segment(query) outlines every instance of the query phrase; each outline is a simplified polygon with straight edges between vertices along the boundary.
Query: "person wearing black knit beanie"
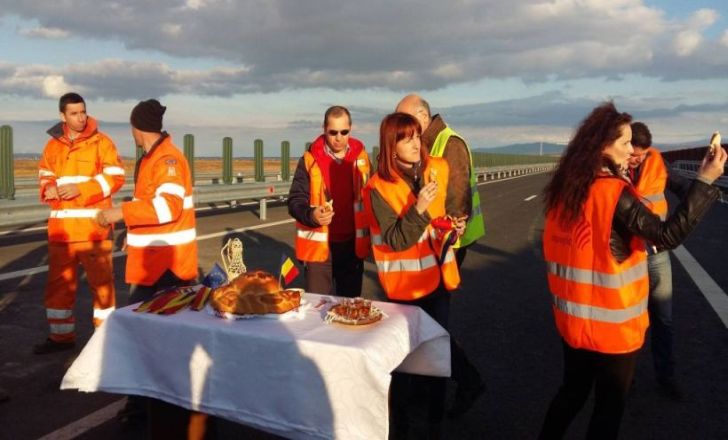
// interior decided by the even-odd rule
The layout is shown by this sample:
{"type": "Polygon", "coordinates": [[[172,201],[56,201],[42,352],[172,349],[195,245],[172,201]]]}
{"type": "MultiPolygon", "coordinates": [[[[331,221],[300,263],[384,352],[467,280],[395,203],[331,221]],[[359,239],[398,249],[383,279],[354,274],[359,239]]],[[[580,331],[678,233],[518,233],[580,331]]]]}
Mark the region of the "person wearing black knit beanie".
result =
{"type": "MultiPolygon", "coordinates": [[[[126,282],[130,284],[128,304],[150,300],[154,293],[161,290],[196,284],[198,259],[192,179],[189,164],[180,150],[173,144],[171,136],[162,129],[162,120],[166,109],[156,98],[138,102],[130,113],[131,130],[135,145],[144,150],[144,155],[136,162],[134,200],[123,202],[120,206],[104,210],[99,213],[97,220],[101,225],[122,221],[126,224],[127,232],[126,282]]],[[[156,399],[129,395],[126,405],[119,412],[116,417],[123,426],[148,425],[147,429],[151,438],[187,438],[187,434],[194,426],[195,432],[209,430],[215,419],[156,399]]]]}
{"type": "Polygon", "coordinates": [[[157,99],[150,99],[148,100],[139,102],[133,109],[131,113],[130,120],[131,125],[141,131],[148,132],[160,133],[162,128],[162,119],[166,109],[157,99]]]}

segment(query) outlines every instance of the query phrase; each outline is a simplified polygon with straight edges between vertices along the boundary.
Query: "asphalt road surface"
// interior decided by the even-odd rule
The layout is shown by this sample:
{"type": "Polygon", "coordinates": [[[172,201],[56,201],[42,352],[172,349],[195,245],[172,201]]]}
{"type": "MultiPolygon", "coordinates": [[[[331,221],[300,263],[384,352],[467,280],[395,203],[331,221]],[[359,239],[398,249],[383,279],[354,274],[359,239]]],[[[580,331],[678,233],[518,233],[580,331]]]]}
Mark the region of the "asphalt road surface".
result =
{"type": "MultiPolygon", "coordinates": [[[[554,328],[541,253],[542,201],[540,193],[549,175],[543,174],[484,184],[479,187],[486,220],[486,237],[471,248],[463,268],[463,290],[453,295],[452,332],[481,371],[489,389],[467,415],[445,423],[447,439],[531,439],[537,436],[545,411],[560,382],[562,363],[561,343],[554,328]]],[[[0,232],[0,387],[8,391],[11,399],[0,404],[0,439],[16,440],[45,438],[120,439],[142,438],[141,431],[123,431],[112,416],[123,402],[121,395],[59,391],[60,380],[77,353],[66,352],[42,356],[32,355],[32,345],[45,339],[47,330],[42,302],[47,262],[45,230],[38,224],[36,229],[0,232]]],[[[692,268],[689,274],[673,254],[675,347],[678,379],[684,391],[684,398],[677,402],[662,394],[656,385],[648,341],[643,350],[620,433],[623,439],[727,439],[728,435],[728,329],[704,295],[706,277],[692,268]]],[[[247,269],[261,268],[276,273],[282,252],[293,255],[294,227],[283,204],[279,203],[268,207],[268,220],[258,220],[257,205],[198,212],[200,267],[205,272],[219,257],[220,246],[230,237],[239,236],[244,244],[247,269]]],[[[725,230],[728,223],[728,205],[718,203],[684,245],[686,251],[716,284],[719,296],[728,290],[728,255],[725,230]]],[[[82,281],[76,306],[79,351],[92,333],[90,296],[82,281]]],[[[275,437],[222,420],[217,426],[218,438],[270,439],[275,437]]],[[[127,292],[123,274],[125,257],[121,255],[114,259],[118,305],[125,305],[127,292]]],[[[583,438],[592,406],[591,399],[572,425],[567,438],[583,438]]],[[[365,297],[381,298],[373,265],[367,261],[364,284],[365,297]]],[[[117,244],[121,243],[123,231],[117,231],[117,244]]],[[[303,281],[301,277],[293,283],[301,288],[303,281]]]]}

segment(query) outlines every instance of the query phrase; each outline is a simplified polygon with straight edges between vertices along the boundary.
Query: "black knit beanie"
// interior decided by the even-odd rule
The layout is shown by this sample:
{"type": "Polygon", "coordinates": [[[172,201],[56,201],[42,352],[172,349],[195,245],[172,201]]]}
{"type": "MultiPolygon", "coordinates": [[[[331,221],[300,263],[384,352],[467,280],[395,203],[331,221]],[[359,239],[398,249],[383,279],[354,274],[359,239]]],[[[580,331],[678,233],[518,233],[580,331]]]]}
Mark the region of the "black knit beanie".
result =
{"type": "Polygon", "coordinates": [[[151,99],[139,102],[133,109],[131,113],[130,120],[132,126],[142,131],[149,132],[161,132],[162,126],[162,118],[166,110],[166,107],[161,105],[160,102],[155,99],[151,99]]]}

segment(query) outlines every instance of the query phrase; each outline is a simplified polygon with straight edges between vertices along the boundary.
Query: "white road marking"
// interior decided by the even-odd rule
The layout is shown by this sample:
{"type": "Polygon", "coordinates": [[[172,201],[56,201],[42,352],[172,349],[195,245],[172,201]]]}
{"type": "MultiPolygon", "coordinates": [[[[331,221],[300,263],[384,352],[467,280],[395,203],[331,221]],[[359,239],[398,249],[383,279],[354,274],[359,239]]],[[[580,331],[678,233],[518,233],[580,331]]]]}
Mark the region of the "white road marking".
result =
{"type": "Polygon", "coordinates": [[[672,251],[685,269],[688,274],[721,320],[726,328],[728,328],[728,296],[710,276],[687,250],[684,246],[680,246],[672,251]]]}
{"type": "MultiPolygon", "coordinates": [[[[233,233],[245,232],[245,231],[261,229],[277,226],[289,223],[295,222],[293,218],[285,220],[246,227],[198,236],[197,241],[205,240],[223,236],[233,233]]],[[[46,272],[48,271],[48,266],[44,265],[30,269],[21,270],[0,274],[0,282],[3,281],[29,275],[33,275],[46,272]]],[[[111,255],[115,258],[127,254],[123,251],[116,251],[111,255]]]]}
{"type": "Polygon", "coordinates": [[[524,199],[524,201],[530,201],[536,198],[538,196],[536,195],[532,195],[524,199]]]}
{"type": "Polygon", "coordinates": [[[84,433],[98,426],[115,417],[117,413],[125,404],[126,398],[123,398],[74,422],[71,423],[38,439],[39,440],[69,440],[75,438],[84,433]]]}

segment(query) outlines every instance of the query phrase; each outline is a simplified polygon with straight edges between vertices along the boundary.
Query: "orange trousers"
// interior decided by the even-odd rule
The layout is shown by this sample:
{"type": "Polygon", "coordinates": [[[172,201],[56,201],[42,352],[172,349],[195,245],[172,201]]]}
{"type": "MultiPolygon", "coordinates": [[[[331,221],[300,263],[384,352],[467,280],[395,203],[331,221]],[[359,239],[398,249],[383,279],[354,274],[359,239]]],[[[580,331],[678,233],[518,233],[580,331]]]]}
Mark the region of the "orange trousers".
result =
{"type": "Polygon", "coordinates": [[[50,331],[49,338],[57,342],[71,342],[75,340],[75,323],[73,312],[78,282],[78,267],[79,263],[83,266],[93,299],[93,320],[94,326],[98,327],[103,321],[115,308],[115,297],[112,255],[113,244],[111,240],[101,241],[69,242],[49,242],[49,261],[48,280],[44,300],[50,331]]]}

